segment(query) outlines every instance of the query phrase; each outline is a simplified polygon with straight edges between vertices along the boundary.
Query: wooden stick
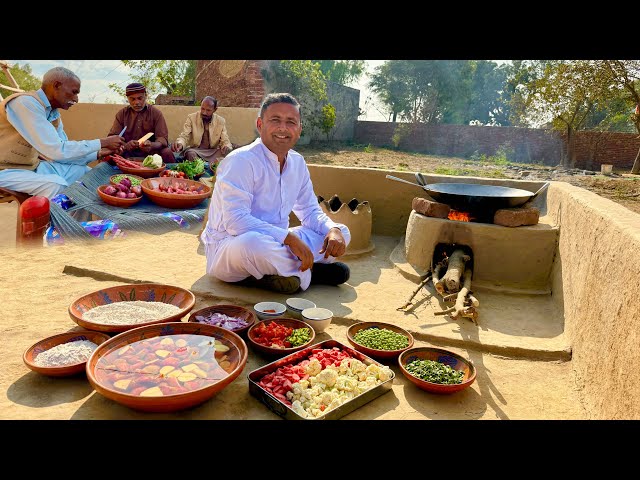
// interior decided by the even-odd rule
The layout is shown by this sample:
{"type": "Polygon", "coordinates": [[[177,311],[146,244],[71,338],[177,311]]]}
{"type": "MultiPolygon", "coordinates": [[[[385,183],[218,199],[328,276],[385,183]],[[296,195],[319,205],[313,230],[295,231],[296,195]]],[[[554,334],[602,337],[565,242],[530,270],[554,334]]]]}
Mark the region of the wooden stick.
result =
{"type": "Polygon", "coordinates": [[[463,286],[457,294],[457,298],[455,304],[455,308],[456,312],[454,315],[454,317],[460,314],[465,308],[464,303],[465,299],[467,295],[470,290],[471,284],[472,271],[469,267],[465,267],[464,271],[463,282],[463,286]]]}
{"type": "Polygon", "coordinates": [[[478,307],[479,306],[479,302],[477,298],[473,296],[471,292],[469,292],[469,294],[467,296],[471,303],[474,307],[478,307]]]}
{"type": "Polygon", "coordinates": [[[421,281],[417,288],[413,291],[411,295],[408,299],[406,303],[400,307],[399,306],[396,310],[400,311],[403,310],[411,305],[413,299],[419,291],[422,288],[427,284],[429,280],[431,280],[432,276],[428,273],[425,278],[421,281]]]}

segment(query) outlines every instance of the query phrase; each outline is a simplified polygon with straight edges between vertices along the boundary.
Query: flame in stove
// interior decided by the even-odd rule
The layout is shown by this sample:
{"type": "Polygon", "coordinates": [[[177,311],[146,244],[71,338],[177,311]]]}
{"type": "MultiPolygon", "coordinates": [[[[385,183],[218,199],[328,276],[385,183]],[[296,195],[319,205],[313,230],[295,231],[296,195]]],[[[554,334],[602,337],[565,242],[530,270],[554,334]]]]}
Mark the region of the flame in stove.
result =
{"type": "Polygon", "coordinates": [[[451,209],[448,215],[448,219],[453,220],[459,221],[470,222],[473,218],[469,213],[465,212],[463,212],[451,209]]]}

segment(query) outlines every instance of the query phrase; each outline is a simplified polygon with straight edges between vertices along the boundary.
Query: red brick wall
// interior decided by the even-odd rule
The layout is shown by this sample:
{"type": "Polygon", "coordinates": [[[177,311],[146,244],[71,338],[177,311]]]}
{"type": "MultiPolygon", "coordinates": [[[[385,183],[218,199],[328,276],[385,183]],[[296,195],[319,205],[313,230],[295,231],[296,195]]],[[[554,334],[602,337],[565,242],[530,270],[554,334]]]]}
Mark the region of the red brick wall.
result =
{"type": "MultiPolygon", "coordinates": [[[[399,141],[399,149],[428,153],[435,155],[457,156],[467,158],[475,153],[491,156],[503,145],[513,150],[513,160],[528,163],[542,163],[548,165],[558,165],[566,150],[565,136],[549,130],[509,127],[493,127],[437,124],[433,125],[421,124],[399,141]]],[[[577,132],[575,137],[576,167],[600,171],[600,164],[611,164],[619,168],[630,168],[640,147],[640,139],[637,134],[623,133],[577,132]]],[[[386,122],[357,121],[353,142],[360,144],[370,144],[378,146],[394,146],[392,138],[398,124],[386,122]]]]}
{"type": "Polygon", "coordinates": [[[263,61],[249,60],[198,60],[196,66],[196,87],[195,96],[198,103],[208,94],[218,99],[218,106],[255,108],[259,107],[264,96],[265,92],[261,70],[263,66],[263,61]]]}

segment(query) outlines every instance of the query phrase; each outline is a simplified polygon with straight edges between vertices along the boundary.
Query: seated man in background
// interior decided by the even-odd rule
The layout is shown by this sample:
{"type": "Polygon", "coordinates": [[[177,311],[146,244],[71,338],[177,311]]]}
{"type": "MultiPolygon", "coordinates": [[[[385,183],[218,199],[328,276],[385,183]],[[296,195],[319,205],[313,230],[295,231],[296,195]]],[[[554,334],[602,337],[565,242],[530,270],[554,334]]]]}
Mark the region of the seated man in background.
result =
{"type": "Polygon", "coordinates": [[[182,131],[171,146],[173,152],[183,152],[184,160],[192,160],[198,157],[209,163],[213,161],[218,157],[228,154],[233,148],[227,133],[225,119],[214,113],[217,109],[217,99],[211,96],[207,96],[202,99],[200,111],[188,115],[182,131]]]}
{"type": "Polygon", "coordinates": [[[123,152],[124,140],[117,135],[91,140],[70,141],[65,133],[59,109],[67,110],[78,102],[81,82],[77,75],[64,67],[55,67],[44,73],[40,90],[13,94],[4,99],[0,104],[0,187],[6,188],[31,195],[52,198],[81,177],[91,169],[86,165],[104,155],[123,152]]]}
{"type": "Polygon", "coordinates": [[[260,287],[277,292],[289,294],[301,289],[306,290],[311,283],[335,285],[346,282],[350,276],[349,266],[334,259],[343,255],[351,238],[349,229],[344,225],[333,222],[322,210],[313,189],[309,171],[303,157],[292,149],[300,137],[302,131],[300,103],[289,93],[269,94],[263,102],[256,122],[260,137],[250,144],[232,151],[219,165],[205,228],[201,235],[207,261],[207,273],[225,282],[239,282],[243,285],[260,287]],[[289,228],[289,216],[292,210],[301,222],[301,226],[289,228]]]}
{"type": "Polygon", "coordinates": [[[126,88],[126,94],[129,105],[123,108],[117,112],[112,126],[108,135],[119,135],[125,126],[126,129],[123,135],[125,144],[122,156],[126,158],[133,157],[144,158],[149,155],[158,154],[162,157],[164,163],[175,163],[175,158],[168,144],[168,128],[162,112],[155,106],[147,104],[147,96],[146,89],[141,83],[131,83],[126,88]],[[154,133],[152,137],[139,145],[138,140],[148,133],[154,133]]]}

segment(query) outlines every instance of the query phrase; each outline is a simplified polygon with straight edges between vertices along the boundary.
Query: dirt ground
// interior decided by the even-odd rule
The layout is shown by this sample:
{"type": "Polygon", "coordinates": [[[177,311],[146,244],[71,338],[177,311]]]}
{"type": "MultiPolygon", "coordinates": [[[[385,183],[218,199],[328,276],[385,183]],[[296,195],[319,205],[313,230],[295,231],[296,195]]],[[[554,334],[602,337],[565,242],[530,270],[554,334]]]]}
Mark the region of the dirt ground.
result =
{"type": "Polygon", "coordinates": [[[337,166],[374,168],[426,173],[497,178],[549,180],[566,182],[589,190],[624,206],[634,212],[640,213],[640,175],[630,175],[627,170],[614,170],[613,175],[589,174],[579,169],[570,170],[540,165],[528,164],[504,165],[490,161],[477,161],[454,157],[448,157],[397,151],[375,147],[342,145],[338,146],[316,145],[318,146],[300,146],[296,149],[304,155],[307,163],[337,166]]]}
{"type": "MultiPolygon", "coordinates": [[[[0,356],[0,363],[4,366],[0,380],[0,388],[4,393],[0,402],[1,419],[216,419],[279,419],[248,394],[244,376],[232,387],[201,407],[180,414],[162,415],[137,413],[108,401],[94,392],[82,378],[51,380],[29,371],[22,362],[22,351],[39,339],[74,328],[67,314],[67,307],[74,298],[87,292],[128,281],[146,281],[176,284],[190,289],[201,281],[204,270],[204,257],[195,253],[199,244],[193,233],[173,232],[160,236],[142,235],[123,242],[106,242],[90,248],[61,247],[38,249],[30,252],[14,250],[16,204],[0,204],[0,254],[4,258],[3,281],[20,285],[28,284],[30,289],[6,289],[0,295],[7,314],[4,327],[6,347],[0,356]],[[172,244],[185,253],[181,268],[177,271],[158,269],[155,262],[138,264],[132,270],[129,263],[132,253],[163,248],[172,244]],[[78,276],[62,273],[67,265],[87,267],[96,275],[78,276]]],[[[400,376],[391,393],[352,414],[345,419],[423,420],[430,419],[529,419],[540,420],[589,419],[589,414],[580,404],[579,393],[570,362],[540,362],[467,352],[479,366],[478,381],[458,397],[424,396],[400,376]]],[[[372,148],[356,147],[325,149],[304,146],[298,149],[311,164],[389,169],[417,172],[503,178],[538,178],[546,180],[555,175],[550,167],[522,166],[518,169],[500,165],[372,148]]],[[[640,184],[634,175],[616,177],[556,174],[553,180],[565,181],[584,187],[640,213],[640,184]]],[[[374,287],[376,283],[396,285],[393,269],[384,269],[384,277],[373,283],[365,277],[347,292],[363,304],[379,302],[380,295],[374,287]]],[[[346,325],[336,322],[327,332],[330,337],[344,342],[346,325]]],[[[259,366],[253,359],[247,371],[259,366]]],[[[200,300],[195,308],[204,306],[200,300]]]]}

